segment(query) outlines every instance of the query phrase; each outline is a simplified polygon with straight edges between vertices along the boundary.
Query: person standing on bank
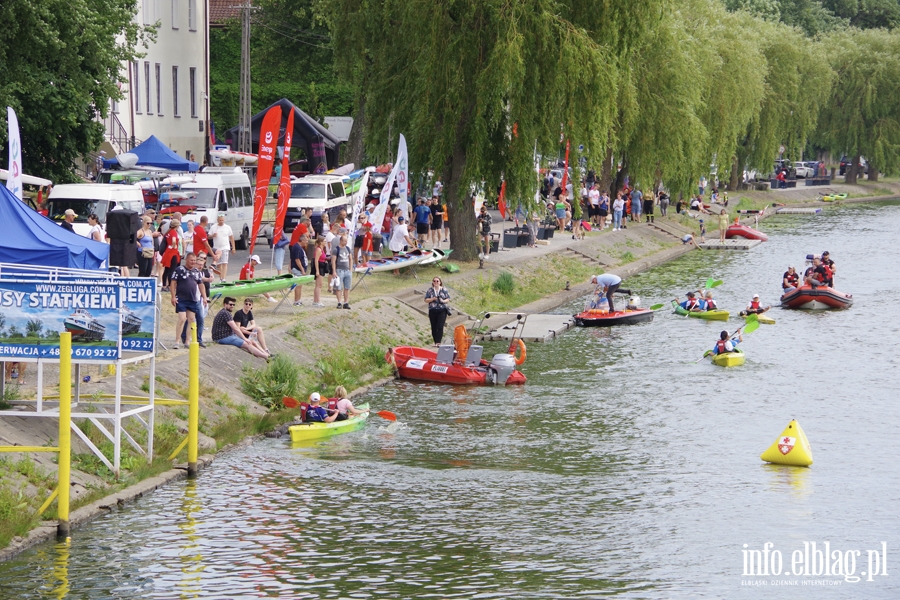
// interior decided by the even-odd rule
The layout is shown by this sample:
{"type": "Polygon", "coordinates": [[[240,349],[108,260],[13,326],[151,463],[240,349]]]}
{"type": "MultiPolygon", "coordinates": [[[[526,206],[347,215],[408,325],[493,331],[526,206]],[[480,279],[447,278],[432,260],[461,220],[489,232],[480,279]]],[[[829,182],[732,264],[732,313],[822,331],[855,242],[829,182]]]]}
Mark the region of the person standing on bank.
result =
{"type": "Polygon", "coordinates": [[[350,309],[349,300],[350,289],[352,284],[352,272],[354,267],[353,254],[351,249],[348,245],[348,238],[347,234],[341,234],[338,245],[335,245],[331,254],[331,259],[332,273],[336,275],[337,284],[333,290],[337,299],[337,308],[350,309]],[[341,303],[341,292],[343,292],[343,303],[341,303]]]}
{"type": "Polygon", "coordinates": [[[442,286],[442,281],[440,277],[433,277],[432,286],[428,289],[425,295],[424,300],[429,307],[428,313],[432,331],[432,337],[435,345],[439,345],[443,337],[444,329],[447,317],[450,309],[447,304],[450,300],[449,292],[442,286]]]}
{"type": "Polygon", "coordinates": [[[479,234],[484,246],[484,259],[486,259],[490,256],[491,244],[490,239],[492,219],[491,215],[489,214],[486,206],[482,205],[480,210],[480,214],[477,218],[477,226],[479,234]]]}

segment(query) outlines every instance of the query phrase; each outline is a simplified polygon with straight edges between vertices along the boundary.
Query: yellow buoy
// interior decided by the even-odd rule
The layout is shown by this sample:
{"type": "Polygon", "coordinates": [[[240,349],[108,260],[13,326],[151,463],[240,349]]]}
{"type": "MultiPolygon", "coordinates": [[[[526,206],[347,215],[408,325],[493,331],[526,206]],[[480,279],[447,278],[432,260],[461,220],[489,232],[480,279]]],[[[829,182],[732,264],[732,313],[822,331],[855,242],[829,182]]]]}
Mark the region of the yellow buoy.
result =
{"type": "Polygon", "coordinates": [[[759,456],[762,460],[770,463],[787,465],[808,467],[813,463],[812,452],[808,439],[796,420],[792,420],[773,444],[759,456]]]}

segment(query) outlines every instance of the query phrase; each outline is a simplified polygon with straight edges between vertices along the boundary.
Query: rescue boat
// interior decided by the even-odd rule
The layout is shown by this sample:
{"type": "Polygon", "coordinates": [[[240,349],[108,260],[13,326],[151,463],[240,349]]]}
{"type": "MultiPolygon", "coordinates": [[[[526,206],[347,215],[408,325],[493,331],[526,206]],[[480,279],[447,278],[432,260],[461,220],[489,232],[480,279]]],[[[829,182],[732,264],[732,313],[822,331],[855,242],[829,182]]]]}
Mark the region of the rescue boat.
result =
{"type": "Polygon", "coordinates": [[[598,309],[587,309],[580,313],[573,316],[576,326],[585,327],[606,327],[622,325],[632,325],[652,321],[653,317],[653,311],[649,309],[640,309],[609,312],[602,312],[598,309]]]}
{"type": "Polygon", "coordinates": [[[739,224],[731,224],[726,230],[725,238],[729,239],[737,237],[741,237],[747,239],[764,241],[768,241],[768,236],[765,234],[748,226],[739,224]]]}
{"type": "MultiPolygon", "coordinates": [[[[501,385],[524,384],[527,378],[515,368],[524,363],[526,358],[526,348],[524,342],[519,338],[525,319],[523,315],[518,315],[516,329],[513,333],[508,352],[494,355],[490,362],[482,358],[483,346],[472,344],[472,338],[464,325],[458,325],[454,330],[454,344],[442,344],[435,350],[409,346],[397,346],[388,349],[385,358],[392,365],[399,378],[457,385],[501,385]]],[[[476,321],[472,331],[477,330],[481,322],[491,316],[489,314],[476,321]]]]}
{"type": "Polygon", "coordinates": [[[852,296],[825,286],[819,286],[815,287],[805,284],[797,288],[788,291],[781,298],[781,308],[794,309],[822,310],[835,309],[847,309],[853,304],[852,296]]]}

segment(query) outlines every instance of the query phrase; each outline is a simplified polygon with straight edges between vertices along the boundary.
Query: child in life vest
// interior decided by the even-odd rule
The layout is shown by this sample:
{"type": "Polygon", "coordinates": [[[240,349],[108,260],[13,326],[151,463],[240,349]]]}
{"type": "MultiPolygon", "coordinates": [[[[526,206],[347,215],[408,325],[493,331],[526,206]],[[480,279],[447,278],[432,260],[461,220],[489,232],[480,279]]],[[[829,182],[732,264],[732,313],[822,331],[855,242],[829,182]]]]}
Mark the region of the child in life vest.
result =
{"type": "Polygon", "coordinates": [[[736,351],[737,346],[742,340],[740,333],[735,341],[735,338],[729,339],[729,335],[727,331],[722,331],[720,334],[720,338],[716,343],[712,350],[712,354],[719,354],[736,351]]]}

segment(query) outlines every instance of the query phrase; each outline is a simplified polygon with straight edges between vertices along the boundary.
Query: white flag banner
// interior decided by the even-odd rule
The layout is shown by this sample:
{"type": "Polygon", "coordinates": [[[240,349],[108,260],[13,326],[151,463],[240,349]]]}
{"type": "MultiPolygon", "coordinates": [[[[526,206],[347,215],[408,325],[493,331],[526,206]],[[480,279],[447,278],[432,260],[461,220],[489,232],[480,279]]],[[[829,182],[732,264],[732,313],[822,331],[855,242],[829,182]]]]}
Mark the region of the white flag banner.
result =
{"type": "Polygon", "coordinates": [[[358,218],[362,211],[364,200],[368,191],[369,172],[367,170],[362,177],[359,188],[354,195],[353,207],[351,221],[350,240],[352,244],[356,231],[358,228],[358,218]]]}
{"type": "Polygon", "coordinates": [[[408,157],[406,141],[404,136],[400,133],[397,159],[398,171],[397,177],[400,201],[399,205],[404,215],[408,214],[408,196],[409,180],[408,157]]]}
{"type": "Polygon", "coordinates": [[[22,175],[22,167],[21,144],[17,117],[12,107],[7,107],[8,117],[9,161],[9,165],[8,169],[9,173],[6,186],[12,194],[21,200],[23,199],[22,175]]]}
{"type": "Polygon", "coordinates": [[[369,220],[372,224],[372,230],[373,234],[379,234],[382,230],[382,226],[389,203],[383,200],[375,209],[369,220]]]}

